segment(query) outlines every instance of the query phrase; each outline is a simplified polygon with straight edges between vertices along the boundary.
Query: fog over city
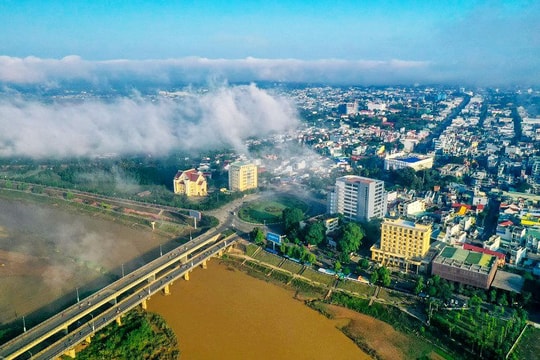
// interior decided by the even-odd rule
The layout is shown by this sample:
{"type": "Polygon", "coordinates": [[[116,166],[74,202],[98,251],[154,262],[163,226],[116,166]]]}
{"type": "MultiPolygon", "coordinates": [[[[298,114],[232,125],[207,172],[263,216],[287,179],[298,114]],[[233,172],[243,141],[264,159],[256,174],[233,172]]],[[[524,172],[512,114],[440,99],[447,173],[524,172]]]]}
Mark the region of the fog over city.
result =
{"type": "Polygon", "coordinates": [[[276,131],[283,131],[296,125],[298,121],[294,106],[286,99],[272,95],[254,85],[238,86],[223,86],[214,88],[203,94],[184,94],[180,100],[162,97],[152,100],[137,95],[115,98],[105,101],[92,98],[82,101],[64,101],[44,102],[26,99],[20,96],[3,97],[0,101],[0,126],[4,129],[0,134],[0,156],[25,156],[37,158],[50,157],[97,156],[110,153],[119,154],[143,153],[157,155],[166,154],[172,150],[194,150],[210,147],[231,146],[240,151],[245,151],[242,140],[250,136],[267,134],[276,131]]]}

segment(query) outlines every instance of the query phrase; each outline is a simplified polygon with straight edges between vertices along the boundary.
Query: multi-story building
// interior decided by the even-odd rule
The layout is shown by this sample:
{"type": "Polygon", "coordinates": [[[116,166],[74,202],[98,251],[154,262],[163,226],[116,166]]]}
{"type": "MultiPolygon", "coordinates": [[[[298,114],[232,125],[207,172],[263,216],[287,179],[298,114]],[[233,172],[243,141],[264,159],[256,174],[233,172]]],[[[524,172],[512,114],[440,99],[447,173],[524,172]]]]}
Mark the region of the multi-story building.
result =
{"type": "Polygon", "coordinates": [[[385,218],[381,226],[381,241],[371,247],[372,256],[372,260],[386,265],[407,268],[411,265],[421,266],[421,260],[427,253],[429,249],[432,230],[431,224],[423,224],[401,219],[389,219],[385,218]]]}
{"type": "Polygon", "coordinates": [[[387,203],[385,190],[383,181],[352,175],[347,175],[336,179],[335,190],[329,194],[328,211],[331,214],[343,214],[346,220],[367,221],[385,216],[387,209],[387,203]]]}
{"type": "Polygon", "coordinates": [[[229,190],[234,191],[243,191],[251,189],[257,188],[258,184],[258,173],[257,166],[251,163],[245,162],[236,162],[229,165],[229,190]]]}
{"type": "Polygon", "coordinates": [[[194,169],[190,169],[185,171],[178,171],[173,181],[174,191],[175,194],[183,194],[189,197],[194,196],[207,196],[207,183],[206,179],[202,173],[194,169]]]}
{"type": "Polygon", "coordinates": [[[408,217],[425,211],[425,203],[423,200],[419,199],[414,199],[416,200],[412,200],[401,202],[398,205],[398,209],[397,209],[399,217],[408,217]]]}
{"type": "Polygon", "coordinates": [[[434,158],[431,156],[416,154],[406,154],[401,152],[387,156],[384,161],[384,170],[397,170],[405,168],[411,168],[416,171],[420,170],[429,169],[433,167],[434,158]]]}
{"type": "Polygon", "coordinates": [[[489,254],[470,251],[452,247],[445,247],[438,256],[435,257],[432,263],[432,275],[438,275],[442,278],[452,281],[485,289],[489,289],[497,271],[497,258],[489,254]]]}

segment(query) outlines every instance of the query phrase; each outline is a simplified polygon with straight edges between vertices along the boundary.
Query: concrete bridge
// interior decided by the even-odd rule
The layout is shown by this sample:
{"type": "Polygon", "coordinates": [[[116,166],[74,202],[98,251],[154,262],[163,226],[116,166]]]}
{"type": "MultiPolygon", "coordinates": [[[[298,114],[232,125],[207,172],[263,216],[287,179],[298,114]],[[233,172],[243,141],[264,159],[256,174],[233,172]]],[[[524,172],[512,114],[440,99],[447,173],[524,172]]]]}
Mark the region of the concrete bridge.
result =
{"type": "Polygon", "coordinates": [[[162,255],[151,262],[126,275],[104,288],[23,333],[0,347],[0,359],[16,359],[25,353],[33,359],[53,359],[63,355],[75,356],[75,346],[83,341],[90,342],[94,333],[114,320],[121,325],[121,318],[124,313],[139,305],[145,309],[147,300],[157,292],[169,293],[169,287],[176,279],[183,278],[189,281],[189,274],[195,267],[200,266],[206,269],[206,263],[212,256],[220,256],[240,238],[235,234],[222,239],[221,234],[210,236],[201,236],[162,255]]]}

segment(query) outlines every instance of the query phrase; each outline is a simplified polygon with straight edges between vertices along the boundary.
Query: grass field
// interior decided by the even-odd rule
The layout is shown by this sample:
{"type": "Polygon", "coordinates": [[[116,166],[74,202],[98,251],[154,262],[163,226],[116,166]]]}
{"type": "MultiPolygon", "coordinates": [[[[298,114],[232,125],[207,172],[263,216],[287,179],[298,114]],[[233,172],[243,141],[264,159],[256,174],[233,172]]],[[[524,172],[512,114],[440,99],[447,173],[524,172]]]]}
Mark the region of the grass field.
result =
{"type": "Polygon", "coordinates": [[[361,283],[354,281],[346,280],[344,281],[340,281],[337,287],[338,288],[349,291],[369,297],[373,295],[376,288],[375,286],[370,286],[366,284],[361,283]]]}
{"type": "Polygon", "coordinates": [[[289,260],[285,260],[281,267],[282,269],[287,270],[294,274],[297,274],[301,270],[303,266],[300,264],[289,260]]]}
{"type": "Polygon", "coordinates": [[[307,269],[301,275],[311,280],[322,284],[329,285],[333,284],[335,280],[334,276],[324,274],[309,268],[305,268],[307,269]]]}
{"type": "Polygon", "coordinates": [[[276,266],[282,261],[282,258],[276,255],[267,252],[263,250],[261,250],[253,257],[265,263],[267,263],[276,266]]]}
{"type": "Polygon", "coordinates": [[[530,360],[539,358],[540,350],[540,329],[528,326],[515,349],[514,350],[511,358],[523,360],[530,360]]]}
{"type": "Polygon", "coordinates": [[[383,299],[390,303],[398,303],[406,299],[406,296],[398,292],[389,290],[384,288],[381,288],[379,292],[378,297],[383,299]]]}
{"type": "Polygon", "coordinates": [[[282,221],[282,213],[285,208],[300,208],[304,213],[307,209],[307,204],[293,197],[279,196],[281,197],[269,198],[265,198],[247,203],[239,210],[238,215],[243,221],[254,223],[264,223],[269,224],[274,223],[278,223],[282,221]]]}
{"type": "Polygon", "coordinates": [[[246,255],[251,256],[252,256],[259,247],[259,246],[252,244],[248,244],[246,248],[246,255]]]}

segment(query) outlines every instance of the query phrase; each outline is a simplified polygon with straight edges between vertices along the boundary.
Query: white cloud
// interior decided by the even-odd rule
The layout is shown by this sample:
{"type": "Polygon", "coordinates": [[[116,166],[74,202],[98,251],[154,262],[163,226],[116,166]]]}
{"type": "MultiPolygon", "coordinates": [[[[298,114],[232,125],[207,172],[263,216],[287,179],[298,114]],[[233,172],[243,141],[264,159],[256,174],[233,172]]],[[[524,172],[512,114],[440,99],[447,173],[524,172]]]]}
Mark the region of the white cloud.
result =
{"type": "Polygon", "coordinates": [[[136,153],[165,154],[176,149],[188,150],[230,145],[242,150],[242,138],[284,130],[296,126],[298,121],[294,107],[285,99],[274,96],[252,84],[248,86],[219,87],[203,95],[190,95],[179,101],[165,98],[154,101],[139,97],[120,97],[108,102],[92,99],[80,102],[59,102],[47,103],[15,97],[4,97],[0,103],[0,156],[60,157],[73,156],[92,156],[109,153],[136,153]]]}
{"type": "Polygon", "coordinates": [[[421,70],[425,71],[429,70],[430,62],[401,60],[379,61],[366,60],[352,61],[331,59],[310,61],[293,59],[259,59],[250,57],[235,60],[192,57],[177,59],[153,60],[125,60],[87,61],[77,56],[69,56],[59,60],[51,59],[41,59],[33,57],[21,58],[0,56],[0,82],[18,84],[53,84],[66,81],[87,81],[97,85],[107,84],[111,81],[146,81],[157,84],[203,82],[216,79],[221,80],[250,82],[255,81],[323,82],[337,83],[376,84],[386,83],[416,82],[421,70]]]}

